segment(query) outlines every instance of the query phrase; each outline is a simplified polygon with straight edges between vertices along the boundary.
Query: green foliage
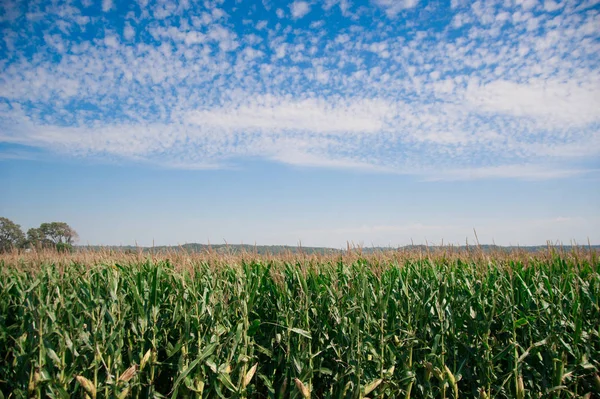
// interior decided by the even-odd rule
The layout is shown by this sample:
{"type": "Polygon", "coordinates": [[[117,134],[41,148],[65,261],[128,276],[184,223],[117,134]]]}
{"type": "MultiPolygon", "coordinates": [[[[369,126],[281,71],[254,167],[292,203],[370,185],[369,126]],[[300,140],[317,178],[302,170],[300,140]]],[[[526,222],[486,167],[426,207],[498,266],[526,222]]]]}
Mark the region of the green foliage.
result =
{"type": "Polygon", "coordinates": [[[19,271],[16,265],[0,264],[0,390],[14,398],[37,397],[68,398],[72,395],[102,398],[129,397],[314,398],[386,398],[523,397],[568,398],[600,393],[596,384],[600,367],[600,278],[598,264],[556,257],[552,260],[533,260],[526,266],[518,262],[407,261],[403,264],[375,264],[363,260],[350,264],[291,264],[254,262],[226,267],[198,264],[188,269],[177,268],[168,262],[132,264],[74,265],[65,269],[43,264],[37,273],[19,271]]]}
{"type": "Polygon", "coordinates": [[[71,244],[59,242],[55,246],[57,251],[63,253],[72,253],[74,250],[73,246],[71,244]]]}
{"type": "Polygon", "coordinates": [[[27,246],[34,248],[47,248],[52,247],[52,243],[48,240],[46,238],[42,231],[38,228],[30,228],[27,232],[27,246]]]}
{"type": "Polygon", "coordinates": [[[71,252],[73,249],[73,244],[78,238],[76,231],[66,223],[62,222],[53,222],[49,223],[42,223],[39,228],[32,228],[27,231],[27,242],[30,247],[37,248],[55,248],[60,252],[71,252]]]}
{"type": "Polygon", "coordinates": [[[52,222],[50,223],[42,223],[39,228],[39,230],[44,237],[55,245],[60,244],[67,244],[71,245],[78,238],[77,234],[67,223],[61,222],[52,222]]]}
{"type": "Polygon", "coordinates": [[[7,218],[3,217],[0,217],[0,252],[5,252],[10,250],[14,248],[18,248],[22,246],[25,241],[25,237],[21,229],[20,225],[16,224],[7,218]]]}

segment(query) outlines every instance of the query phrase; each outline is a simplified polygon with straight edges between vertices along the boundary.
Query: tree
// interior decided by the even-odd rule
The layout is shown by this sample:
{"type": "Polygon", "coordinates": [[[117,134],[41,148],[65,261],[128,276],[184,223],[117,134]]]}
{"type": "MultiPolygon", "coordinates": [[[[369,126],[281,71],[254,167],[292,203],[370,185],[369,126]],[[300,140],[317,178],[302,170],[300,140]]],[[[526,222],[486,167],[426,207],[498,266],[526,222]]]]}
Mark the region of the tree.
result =
{"type": "Polygon", "coordinates": [[[38,248],[53,247],[59,250],[69,250],[72,248],[72,244],[78,239],[78,235],[76,231],[66,223],[62,222],[52,222],[50,223],[42,223],[39,228],[33,228],[28,230],[27,235],[28,241],[30,245],[38,248]]]}
{"type": "Polygon", "coordinates": [[[48,241],[42,231],[38,228],[30,228],[27,232],[27,245],[33,247],[38,248],[51,247],[52,243],[48,241]]]}
{"type": "Polygon", "coordinates": [[[3,217],[0,217],[0,252],[5,252],[15,248],[21,247],[25,241],[25,237],[21,229],[20,225],[16,224],[7,218],[3,217]]]}
{"type": "Polygon", "coordinates": [[[56,245],[59,244],[67,244],[72,245],[78,238],[77,232],[66,223],[62,222],[52,222],[50,223],[42,223],[39,228],[39,229],[46,239],[56,245]]]}

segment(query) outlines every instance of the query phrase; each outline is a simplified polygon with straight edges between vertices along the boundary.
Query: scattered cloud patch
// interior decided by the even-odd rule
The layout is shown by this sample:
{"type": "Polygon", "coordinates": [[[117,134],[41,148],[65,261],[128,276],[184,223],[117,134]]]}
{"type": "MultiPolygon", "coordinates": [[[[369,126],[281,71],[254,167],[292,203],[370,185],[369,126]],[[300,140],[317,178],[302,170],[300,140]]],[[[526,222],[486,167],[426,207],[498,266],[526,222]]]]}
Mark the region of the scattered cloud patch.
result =
{"type": "Polygon", "coordinates": [[[564,3],[551,0],[546,0],[544,3],[544,9],[549,12],[553,12],[557,10],[558,10],[564,6],[564,3]]]}
{"type": "Polygon", "coordinates": [[[119,5],[103,0],[101,11],[85,4],[33,2],[22,8],[8,1],[0,18],[11,23],[4,29],[0,70],[0,142],[28,146],[69,156],[129,160],[183,168],[243,166],[244,160],[256,158],[299,166],[360,169],[379,172],[411,174],[431,179],[477,179],[500,178],[551,179],[598,172],[590,166],[600,155],[600,35],[597,29],[600,13],[594,6],[565,2],[525,0],[510,3],[487,0],[474,3],[453,0],[448,10],[410,0],[373,0],[361,6],[344,0],[325,0],[320,7],[309,1],[244,5],[226,9],[221,1],[208,1],[201,4],[143,1],[118,22],[104,14],[119,5]],[[399,13],[407,14],[400,24],[399,13]]]}
{"type": "Polygon", "coordinates": [[[133,27],[129,25],[126,25],[123,32],[123,36],[125,40],[132,40],[135,36],[135,31],[133,27]]]}
{"type": "Polygon", "coordinates": [[[291,14],[294,19],[298,19],[303,17],[310,12],[310,8],[311,8],[309,3],[305,1],[294,1],[290,6],[290,8],[291,14]]]}
{"type": "Polygon", "coordinates": [[[420,0],[372,0],[374,4],[382,8],[386,13],[390,17],[395,17],[397,14],[406,9],[411,9],[416,7],[420,0]]]}
{"type": "Polygon", "coordinates": [[[102,0],[102,10],[103,12],[107,12],[111,10],[113,7],[113,1],[111,0],[102,0]]]}

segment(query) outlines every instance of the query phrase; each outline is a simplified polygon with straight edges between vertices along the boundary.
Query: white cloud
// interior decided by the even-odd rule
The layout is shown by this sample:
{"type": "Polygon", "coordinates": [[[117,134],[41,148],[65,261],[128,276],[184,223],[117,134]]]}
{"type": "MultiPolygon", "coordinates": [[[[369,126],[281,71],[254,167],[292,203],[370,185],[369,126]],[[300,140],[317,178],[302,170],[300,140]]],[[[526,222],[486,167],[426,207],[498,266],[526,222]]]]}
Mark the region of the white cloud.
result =
{"type": "Polygon", "coordinates": [[[348,17],[353,16],[350,12],[351,2],[348,0],[325,0],[322,6],[324,10],[328,11],[333,7],[338,4],[339,9],[343,16],[348,17]]]}
{"type": "Polygon", "coordinates": [[[557,2],[552,0],[546,0],[544,3],[544,9],[549,12],[553,12],[563,7],[565,3],[561,2],[557,2]]]}
{"type": "Polygon", "coordinates": [[[496,81],[486,84],[469,87],[466,94],[466,100],[473,106],[489,112],[507,113],[518,117],[523,116],[529,116],[542,119],[550,123],[566,123],[570,125],[584,125],[600,121],[600,87],[584,87],[572,82],[560,82],[531,80],[525,84],[521,84],[508,81],[496,81]]]}
{"type": "Polygon", "coordinates": [[[312,167],[336,169],[345,169],[365,171],[390,173],[392,172],[384,167],[378,167],[366,162],[362,162],[354,159],[347,159],[343,158],[335,159],[331,159],[327,153],[313,153],[304,151],[300,149],[290,148],[286,146],[276,153],[269,157],[271,160],[290,165],[305,167],[312,167]]]}
{"type": "Polygon", "coordinates": [[[112,0],[102,0],[102,9],[104,12],[108,12],[109,11],[113,8],[113,4],[112,0]]]}
{"type": "Polygon", "coordinates": [[[384,9],[388,17],[393,17],[402,11],[406,9],[411,9],[417,6],[419,0],[372,0],[374,4],[384,9]]]}
{"type": "Polygon", "coordinates": [[[222,51],[232,51],[238,48],[239,44],[237,40],[237,35],[232,31],[227,28],[220,25],[213,25],[210,29],[207,35],[209,38],[217,42],[218,42],[219,46],[222,51]]]}
{"type": "MultiPolygon", "coordinates": [[[[78,24],[83,12],[75,7],[28,9],[23,24],[5,29],[5,41],[10,53],[33,51],[32,57],[14,57],[0,64],[0,141],[27,145],[68,155],[126,159],[182,167],[233,165],[250,157],[308,166],[345,167],[455,179],[516,177],[540,179],[587,173],[585,166],[600,155],[600,87],[597,13],[587,7],[581,14],[567,1],[550,16],[529,0],[515,6],[453,1],[452,24],[462,30],[458,37],[455,30],[426,31],[409,24],[398,31],[398,21],[378,20],[374,28],[359,23],[359,16],[376,16],[381,9],[391,17],[406,9],[421,6],[414,1],[374,0],[351,15],[348,1],[330,0],[311,10],[311,2],[296,2],[289,8],[292,18],[306,17],[307,24],[295,24],[277,19],[257,21],[244,14],[244,29],[238,29],[230,22],[234,9],[223,11],[217,2],[202,9],[144,3],[138,15],[132,11],[118,28],[103,16],[78,24]],[[353,21],[350,27],[333,31],[326,21],[330,13],[341,13],[353,21]],[[70,34],[71,29],[101,29],[105,37],[95,38],[70,34]],[[48,24],[37,37],[31,24],[48,24]]],[[[288,9],[281,7],[274,11],[283,19],[288,9]]]]}
{"type": "Polygon", "coordinates": [[[348,103],[329,103],[325,101],[312,99],[297,101],[291,101],[274,97],[259,97],[239,106],[229,106],[217,109],[191,112],[187,118],[187,122],[208,127],[231,130],[305,131],[316,133],[356,132],[365,133],[375,133],[382,130],[386,124],[386,118],[392,116],[392,107],[384,101],[370,100],[359,100],[348,103]]]}
{"type": "Polygon", "coordinates": [[[256,23],[256,29],[260,31],[266,28],[268,24],[268,21],[264,20],[263,20],[256,23]]]}
{"type": "Polygon", "coordinates": [[[126,25],[124,29],[124,31],[123,35],[126,40],[132,40],[135,36],[135,32],[134,28],[129,25],[126,25]]]}
{"type": "Polygon", "coordinates": [[[110,35],[111,36],[106,36],[104,39],[104,44],[109,47],[116,48],[117,48],[119,44],[119,40],[116,36],[110,35]]]}
{"type": "Polygon", "coordinates": [[[297,0],[292,3],[289,7],[293,18],[296,19],[304,17],[304,16],[310,12],[310,8],[311,8],[309,3],[305,1],[299,1],[297,0]]]}
{"type": "Polygon", "coordinates": [[[520,5],[523,9],[528,10],[533,8],[538,4],[538,0],[517,0],[516,3],[520,5]]]}
{"type": "Polygon", "coordinates": [[[463,7],[468,4],[468,2],[464,0],[451,0],[451,9],[455,9],[463,7]]]}

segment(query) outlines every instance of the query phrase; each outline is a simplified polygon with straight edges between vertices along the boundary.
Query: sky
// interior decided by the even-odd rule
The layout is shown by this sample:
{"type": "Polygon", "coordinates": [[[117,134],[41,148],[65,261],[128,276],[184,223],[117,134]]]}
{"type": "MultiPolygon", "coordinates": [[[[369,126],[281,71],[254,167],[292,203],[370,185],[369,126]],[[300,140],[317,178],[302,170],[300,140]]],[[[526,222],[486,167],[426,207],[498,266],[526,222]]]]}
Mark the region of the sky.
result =
{"type": "Polygon", "coordinates": [[[192,242],[268,244],[345,247],[347,242],[365,246],[390,246],[476,242],[504,245],[536,245],[551,242],[600,244],[600,1],[506,0],[475,1],[371,0],[295,0],[115,1],[3,0],[0,7],[0,213],[27,229],[49,221],[65,221],[78,231],[82,245],[174,245],[192,242]]]}

